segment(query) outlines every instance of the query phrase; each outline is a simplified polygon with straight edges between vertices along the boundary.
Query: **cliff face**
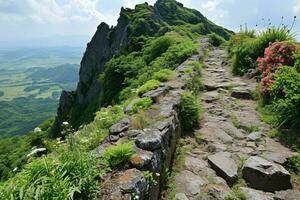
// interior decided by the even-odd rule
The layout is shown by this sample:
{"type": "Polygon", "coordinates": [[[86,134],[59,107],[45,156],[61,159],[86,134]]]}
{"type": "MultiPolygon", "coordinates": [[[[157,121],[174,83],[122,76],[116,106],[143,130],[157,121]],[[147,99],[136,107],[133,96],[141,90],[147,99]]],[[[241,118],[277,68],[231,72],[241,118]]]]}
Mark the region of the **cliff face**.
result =
{"type": "Polygon", "coordinates": [[[101,106],[105,105],[105,102],[101,102],[102,85],[99,81],[99,77],[104,70],[106,62],[115,55],[119,55],[131,51],[133,45],[135,51],[139,51],[139,46],[135,44],[134,38],[138,38],[140,36],[153,37],[161,35],[173,29],[172,27],[185,25],[190,26],[197,25],[199,34],[204,34],[214,32],[226,38],[229,38],[231,32],[212,23],[208,20],[198,11],[186,8],[181,4],[173,0],[158,0],[154,6],[151,6],[146,3],[138,5],[133,9],[121,9],[120,16],[116,27],[110,27],[105,23],[101,23],[98,27],[96,32],[92,39],[88,44],[81,62],[78,87],[75,92],[63,92],[60,99],[60,104],[52,131],[52,137],[59,136],[60,126],[63,121],[69,121],[75,128],[86,122],[93,120],[93,113],[101,106]],[[66,108],[64,105],[68,105],[66,108]]]}

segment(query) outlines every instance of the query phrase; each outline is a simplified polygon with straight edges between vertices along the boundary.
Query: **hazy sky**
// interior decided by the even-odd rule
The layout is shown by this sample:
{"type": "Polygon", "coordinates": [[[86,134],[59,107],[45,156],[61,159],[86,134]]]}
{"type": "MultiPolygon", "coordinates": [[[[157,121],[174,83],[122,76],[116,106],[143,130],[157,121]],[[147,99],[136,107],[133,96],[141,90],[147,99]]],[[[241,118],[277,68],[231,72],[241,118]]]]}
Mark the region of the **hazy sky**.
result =
{"type": "MultiPolygon", "coordinates": [[[[115,25],[121,6],[132,8],[135,4],[147,1],[148,3],[153,4],[156,0],[0,0],[0,41],[12,42],[17,42],[23,40],[38,40],[42,43],[44,37],[45,42],[59,38],[82,38],[82,46],[90,39],[99,23],[104,21],[111,25],[115,25]]],[[[195,8],[214,22],[233,30],[238,30],[240,24],[246,23],[253,27],[257,24],[262,25],[261,18],[270,19],[275,24],[280,24],[281,15],[285,17],[285,23],[291,23],[293,16],[296,15],[299,21],[295,25],[295,31],[300,31],[300,0],[177,0],[188,7],[195,8]]],[[[66,39],[66,43],[70,42],[66,39]]]]}

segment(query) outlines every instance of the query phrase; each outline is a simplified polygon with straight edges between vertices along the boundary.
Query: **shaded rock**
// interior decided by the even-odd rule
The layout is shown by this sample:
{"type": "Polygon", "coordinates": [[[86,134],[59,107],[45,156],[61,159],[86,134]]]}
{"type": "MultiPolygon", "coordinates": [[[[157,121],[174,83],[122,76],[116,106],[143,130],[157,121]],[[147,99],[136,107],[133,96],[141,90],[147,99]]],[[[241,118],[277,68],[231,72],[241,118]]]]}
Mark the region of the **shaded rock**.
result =
{"type": "Polygon", "coordinates": [[[288,190],[284,191],[277,191],[275,194],[274,200],[296,200],[300,199],[300,191],[298,190],[288,190]]]}
{"type": "Polygon", "coordinates": [[[145,133],[143,131],[139,130],[130,130],[128,131],[127,131],[125,135],[130,139],[134,139],[139,135],[145,133]]]}
{"type": "Polygon", "coordinates": [[[250,90],[240,87],[237,87],[232,89],[231,97],[233,97],[239,99],[252,99],[252,94],[250,90]]]}
{"type": "Polygon", "coordinates": [[[257,190],[249,188],[243,187],[241,187],[241,191],[245,194],[246,198],[246,200],[273,200],[273,194],[269,193],[267,193],[257,190]]]}
{"type": "Polygon", "coordinates": [[[234,160],[231,158],[232,156],[230,153],[226,152],[220,152],[213,155],[209,156],[208,157],[208,161],[211,167],[215,170],[217,174],[223,178],[228,182],[231,184],[235,183],[237,180],[238,179],[237,166],[234,160]]]}
{"type": "Polygon", "coordinates": [[[165,95],[168,92],[169,88],[170,87],[164,86],[162,87],[160,87],[154,90],[148,92],[142,95],[142,97],[147,97],[151,98],[156,104],[158,102],[160,97],[165,95]]]}
{"type": "Polygon", "coordinates": [[[183,193],[177,193],[175,196],[174,200],[189,200],[185,194],[183,193]]]}
{"type": "Polygon", "coordinates": [[[245,163],[242,170],[243,174],[243,176],[245,179],[248,185],[253,188],[270,192],[274,192],[275,191],[288,189],[292,188],[291,181],[290,182],[291,177],[288,171],[282,166],[268,161],[262,158],[255,156],[251,156],[245,163]]]}
{"type": "Polygon", "coordinates": [[[247,136],[247,140],[250,141],[255,141],[259,140],[262,136],[262,133],[260,132],[254,132],[252,133],[247,136]]]}
{"type": "Polygon", "coordinates": [[[196,195],[200,193],[200,187],[208,183],[207,180],[205,180],[191,172],[186,170],[182,171],[178,174],[175,177],[175,182],[177,191],[182,192],[188,195],[188,196],[192,196],[196,195]]]}
{"type": "Polygon", "coordinates": [[[133,193],[141,198],[143,197],[148,189],[149,186],[142,172],[136,169],[128,169],[130,170],[126,170],[119,178],[119,183],[122,193],[128,193],[132,194],[133,193]]]}
{"type": "Polygon", "coordinates": [[[129,118],[125,118],[123,119],[117,123],[113,125],[109,128],[109,131],[111,135],[116,135],[122,132],[127,130],[129,128],[130,120],[129,118]]]}
{"type": "Polygon", "coordinates": [[[144,133],[137,136],[135,142],[138,147],[145,150],[149,150],[152,151],[156,149],[161,148],[162,144],[162,136],[160,132],[156,129],[146,129],[143,131],[144,133]]]}
{"type": "Polygon", "coordinates": [[[109,141],[111,142],[115,142],[119,140],[119,136],[117,135],[109,135],[109,141]]]}

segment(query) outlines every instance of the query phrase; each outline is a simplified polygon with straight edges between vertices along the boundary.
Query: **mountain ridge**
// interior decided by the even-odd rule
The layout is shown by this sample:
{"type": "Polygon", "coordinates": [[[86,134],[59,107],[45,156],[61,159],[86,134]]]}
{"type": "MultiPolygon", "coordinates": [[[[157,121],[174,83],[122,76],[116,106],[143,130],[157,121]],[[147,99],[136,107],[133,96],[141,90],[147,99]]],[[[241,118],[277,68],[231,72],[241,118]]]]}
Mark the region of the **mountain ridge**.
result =
{"type": "Polygon", "coordinates": [[[216,33],[225,38],[228,39],[233,32],[214,24],[206,18],[198,11],[184,7],[183,4],[179,3],[174,0],[159,0],[152,6],[146,3],[136,5],[134,9],[125,8],[121,8],[120,16],[115,27],[111,27],[103,22],[99,25],[96,32],[88,44],[82,60],[79,75],[79,82],[75,92],[65,92],[61,95],[60,104],[52,131],[51,137],[56,137],[60,130],[60,126],[63,121],[69,121],[75,128],[93,119],[93,114],[99,107],[108,105],[103,99],[103,86],[99,81],[99,75],[103,73],[106,62],[115,56],[125,54],[129,52],[141,50],[144,37],[157,37],[171,31],[175,31],[181,34],[190,34],[188,37],[192,37],[190,32],[194,30],[195,34],[202,35],[212,33],[216,33]],[[69,106],[62,109],[63,104],[69,106]],[[85,116],[83,120],[81,116],[85,116]]]}

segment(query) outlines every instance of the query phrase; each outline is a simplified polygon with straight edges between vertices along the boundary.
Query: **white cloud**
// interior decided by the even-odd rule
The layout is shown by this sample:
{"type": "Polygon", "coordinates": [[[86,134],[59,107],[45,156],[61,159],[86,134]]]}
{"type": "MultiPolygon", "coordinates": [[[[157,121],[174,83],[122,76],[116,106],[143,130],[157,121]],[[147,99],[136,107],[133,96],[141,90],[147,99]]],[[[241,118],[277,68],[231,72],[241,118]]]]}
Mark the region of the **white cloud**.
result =
{"type": "Polygon", "coordinates": [[[296,2],[296,3],[293,7],[293,12],[296,14],[300,13],[300,2],[296,2]]]}

